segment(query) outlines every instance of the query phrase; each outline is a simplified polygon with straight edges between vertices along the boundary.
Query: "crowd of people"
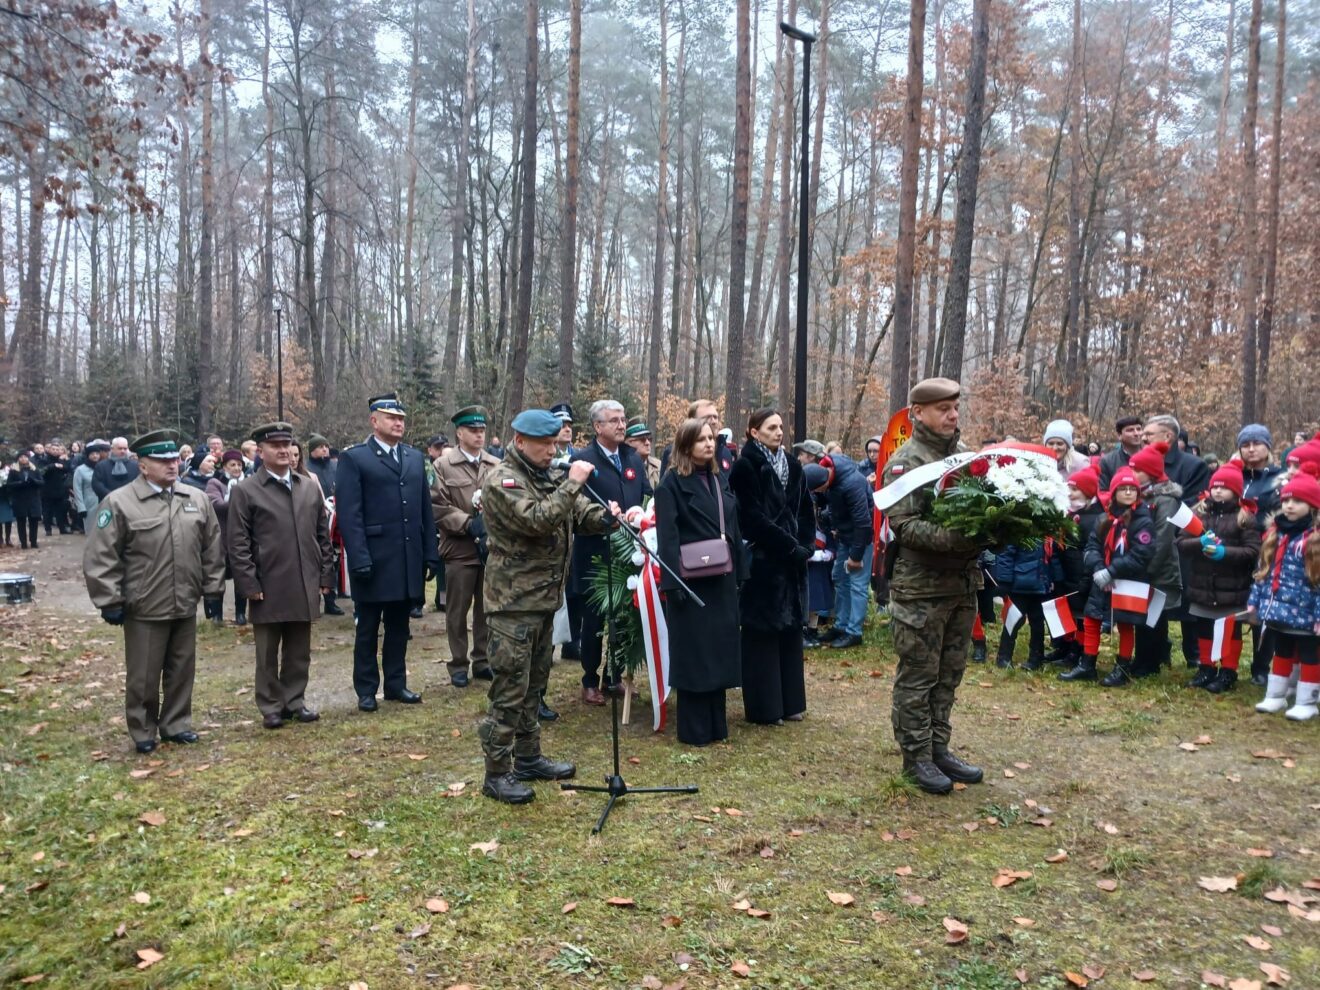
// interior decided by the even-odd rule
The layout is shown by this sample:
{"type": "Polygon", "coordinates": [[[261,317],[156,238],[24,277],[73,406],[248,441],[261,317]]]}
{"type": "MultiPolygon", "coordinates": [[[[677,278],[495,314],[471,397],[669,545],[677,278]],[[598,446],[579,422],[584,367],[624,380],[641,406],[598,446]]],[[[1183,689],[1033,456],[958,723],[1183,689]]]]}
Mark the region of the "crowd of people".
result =
{"type": "Polygon", "coordinates": [[[778,410],[757,409],[736,441],[714,402],[699,399],[658,457],[649,426],[612,399],[594,402],[580,431],[568,403],[515,416],[510,447],[491,436],[485,409],[467,406],[452,416],[453,433],[406,444],[406,410],[393,394],[370,400],[371,437],[340,450],[315,433],[300,442],[289,423],[264,424],[236,446],[213,434],[192,448],[169,431],[64,445],[58,438],[23,451],[0,467],[0,539],[37,549],[40,535],[84,533],[87,588],[106,621],[125,626],[128,727],[139,751],[196,738],[189,724],[197,603],[207,620],[223,623],[226,580],[234,584],[233,622],[255,626],[256,700],[266,729],[320,718],[305,700],[313,621],[352,598],[355,630],[353,681],[360,711],[376,711],[382,682],[386,701],[421,703],[407,683],[406,646],[434,579],[433,607],[445,613],[451,686],[488,681],[491,708],[481,727],[489,796],[515,804],[533,799],[530,780],[571,777],[574,768],[541,755],[539,725],[559,717],[544,697],[553,655],[582,664],[581,701],[593,707],[620,690],[620,671],[602,654],[606,616],[591,590],[626,509],[654,500],[679,742],[700,746],[728,738],[727,691],[741,688],[743,719],[758,725],[785,725],[806,715],[805,651],[858,647],[873,602],[888,615],[899,663],[892,716],[906,771],[924,790],[939,794],[982,775],[949,751],[951,705],[967,662],[988,662],[987,629],[1003,620],[994,662],[1013,666],[1018,628],[1029,630],[1024,667],[1035,672],[1057,663],[1060,679],[1118,687],[1170,664],[1169,622],[1178,621],[1191,686],[1219,694],[1235,689],[1245,640],[1252,644],[1250,678],[1266,691],[1258,709],[1305,721],[1318,713],[1320,625],[1320,440],[1302,435],[1277,459],[1272,433],[1260,423],[1242,427],[1235,452],[1212,469],[1171,415],[1119,418],[1113,449],[1098,451],[1061,418],[1027,441],[1053,454],[1077,530],[1029,547],[980,547],[924,518],[933,492],[921,488],[879,515],[871,496],[915,468],[962,449],[957,382],[931,378],[911,390],[912,439],[884,463],[877,435],[854,461],[837,444],[807,438],[790,445],[778,410]],[[1113,668],[1096,669],[1103,636],[1117,638],[1113,668]]]}

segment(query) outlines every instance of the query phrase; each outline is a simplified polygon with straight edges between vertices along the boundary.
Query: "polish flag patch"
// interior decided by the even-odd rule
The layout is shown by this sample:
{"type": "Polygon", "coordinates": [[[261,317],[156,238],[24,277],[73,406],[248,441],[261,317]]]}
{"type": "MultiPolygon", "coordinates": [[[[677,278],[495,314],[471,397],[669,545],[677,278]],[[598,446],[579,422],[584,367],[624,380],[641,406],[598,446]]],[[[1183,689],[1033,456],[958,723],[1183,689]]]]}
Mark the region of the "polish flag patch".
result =
{"type": "Polygon", "coordinates": [[[504,478],[501,482],[502,488],[507,489],[515,489],[519,487],[518,482],[512,478],[504,478]]]}

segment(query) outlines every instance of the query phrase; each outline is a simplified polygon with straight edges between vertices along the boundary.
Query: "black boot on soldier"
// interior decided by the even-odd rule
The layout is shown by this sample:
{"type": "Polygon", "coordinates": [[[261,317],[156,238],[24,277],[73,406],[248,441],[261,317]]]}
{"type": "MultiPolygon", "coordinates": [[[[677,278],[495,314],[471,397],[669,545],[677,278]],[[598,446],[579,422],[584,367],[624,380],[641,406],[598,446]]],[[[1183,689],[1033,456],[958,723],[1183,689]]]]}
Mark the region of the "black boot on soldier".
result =
{"type": "Polygon", "coordinates": [[[1093,681],[1097,679],[1096,664],[1098,658],[1094,655],[1082,654],[1077,659],[1077,664],[1070,670],[1058,675],[1058,679],[1064,681],[1093,681]]]}
{"type": "Polygon", "coordinates": [[[953,788],[953,781],[933,762],[922,760],[910,761],[905,758],[903,773],[919,787],[923,792],[940,795],[949,793],[953,788]]]}
{"type": "Polygon", "coordinates": [[[954,782],[969,784],[981,783],[983,779],[983,772],[981,768],[967,763],[949,751],[937,751],[933,755],[933,761],[938,769],[954,782]]]}
{"type": "Polygon", "coordinates": [[[498,773],[486,772],[482,790],[483,795],[504,803],[517,805],[532,802],[536,796],[534,790],[517,778],[513,772],[498,773]]]}
{"type": "Polygon", "coordinates": [[[1133,668],[1131,659],[1121,657],[1116,659],[1115,666],[1106,677],[1100,681],[1102,687],[1117,687],[1126,686],[1133,678],[1133,668]]]}
{"type": "Polygon", "coordinates": [[[558,780],[569,779],[575,776],[576,770],[574,763],[563,761],[553,761],[540,754],[534,757],[526,757],[514,756],[514,776],[519,780],[558,780]]]}

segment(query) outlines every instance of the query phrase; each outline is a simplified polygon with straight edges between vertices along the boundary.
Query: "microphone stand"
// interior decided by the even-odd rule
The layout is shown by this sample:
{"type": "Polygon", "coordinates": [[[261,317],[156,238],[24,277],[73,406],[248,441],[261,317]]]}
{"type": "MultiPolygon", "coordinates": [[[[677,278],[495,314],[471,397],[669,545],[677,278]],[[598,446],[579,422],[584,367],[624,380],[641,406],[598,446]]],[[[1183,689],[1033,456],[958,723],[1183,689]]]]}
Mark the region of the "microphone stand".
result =
{"type": "MultiPolygon", "coordinates": [[[[620,751],[620,719],[618,693],[611,691],[612,722],[613,773],[604,777],[605,786],[582,786],[561,782],[561,789],[606,794],[609,799],[591,832],[594,836],[602,831],[616,802],[629,794],[658,793],[672,793],[695,794],[699,789],[696,785],[674,786],[629,787],[621,774],[620,751]]],[[[607,534],[605,542],[605,560],[611,596],[606,617],[609,647],[606,656],[606,663],[616,675],[619,669],[614,656],[616,637],[616,609],[613,598],[613,556],[611,535],[607,534]]],[[[705,604],[675,572],[656,554],[651,554],[637,532],[623,520],[618,520],[620,529],[627,533],[632,542],[660,566],[699,606],[704,608],[705,604]]],[[[585,482],[582,489],[597,503],[608,510],[610,504],[585,482]]]]}

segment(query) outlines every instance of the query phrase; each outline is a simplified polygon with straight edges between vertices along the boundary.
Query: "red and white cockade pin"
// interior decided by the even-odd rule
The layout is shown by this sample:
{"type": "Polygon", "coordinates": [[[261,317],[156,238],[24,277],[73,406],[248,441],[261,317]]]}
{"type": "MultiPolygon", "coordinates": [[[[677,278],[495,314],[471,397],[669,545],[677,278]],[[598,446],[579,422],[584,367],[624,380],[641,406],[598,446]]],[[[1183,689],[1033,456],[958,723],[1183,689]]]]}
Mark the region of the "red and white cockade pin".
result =
{"type": "Polygon", "coordinates": [[[636,471],[631,467],[626,468],[623,475],[625,479],[630,481],[636,479],[636,471]]]}

